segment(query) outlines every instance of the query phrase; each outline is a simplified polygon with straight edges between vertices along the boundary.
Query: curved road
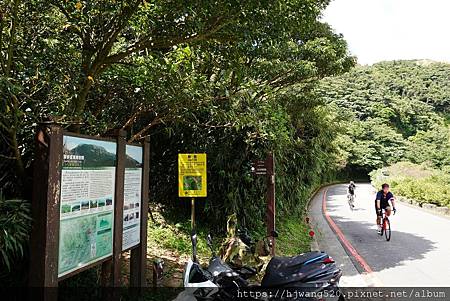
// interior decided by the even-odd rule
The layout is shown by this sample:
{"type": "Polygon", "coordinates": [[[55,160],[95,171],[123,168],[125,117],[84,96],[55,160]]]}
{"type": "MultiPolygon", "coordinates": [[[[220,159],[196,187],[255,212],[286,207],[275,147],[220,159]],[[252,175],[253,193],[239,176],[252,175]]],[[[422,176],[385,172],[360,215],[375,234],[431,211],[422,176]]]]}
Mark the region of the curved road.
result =
{"type": "Polygon", "coordinates": [[[450,286],[450,218],[435,215],[409,205],[397,202],[397,214],[391,217],[392,239],[388,242],[376,233],[374,205],[375,191],[371,185],[356,183],[356,209],[351,211],[346,200],[347,184],[334,185],[324,188],[317,193],[310,204],[310,213],[320,249],[329,253],[343,269],[342,286],[450,286]],[[322,212],[324,206],[327,212],[322,212]]]}

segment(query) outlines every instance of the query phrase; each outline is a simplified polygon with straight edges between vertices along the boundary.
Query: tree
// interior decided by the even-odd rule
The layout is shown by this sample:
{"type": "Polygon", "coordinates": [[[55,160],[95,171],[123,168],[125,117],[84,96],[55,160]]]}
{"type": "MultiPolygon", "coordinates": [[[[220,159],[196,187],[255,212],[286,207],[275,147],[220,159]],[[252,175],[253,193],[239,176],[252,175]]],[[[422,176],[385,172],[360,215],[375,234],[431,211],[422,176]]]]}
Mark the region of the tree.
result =
{"type": "Polygon", "coordinates": [[[450,65],[446,64],[427,61],[395,61],[375,64],[371,66],[359,66],[344,75],[323,80],[318,90],[328,104],[338,109],[347,132],[344,139],[349,142],[341,146],[347,154],[348,168],[362,168],[367,173],[374,169],[407,159],[412,162],[419,163],[430,161],[436,168],[447,164],[445,147],[448,143],[448,125],[445,125],[448,117],[450,96],[448,92],[449,88],[450,65]]]}
{"type": "MultiPolygon", "coordinates": [[[[225,172],[227,179],[217,177],[217,181],[225,180],[227,192],[239,187],[230,199],[229,208],[236,208],[242,195],[249,206],[255,192],[249,184],[238,186],[247,163],[271,149],[278,152],[285,169],[296,175],[295,185],[304,181],[307,188],[321,180],[320,172],[332,169],[329,160],[335,160],[333,141],[334,133],[326,122],[334,122],[311,91],[320,78],[344,72],[353,65],[354,59],[348,56],[345,41],[317,19],[328,1],[221,1],[160,2],[131,1],[50,1],[16,1],[16,14],[8,14],[8,20],[16,25],[10,77],[3,77],[5,85],[14,87],[14,97],[2,97],[12,110],[5,111],[4,123],[16,120],[15,132],[17,144],[6,147],[4,154],[22,165],[26,177],[32,161],[34,124],[44,120],[54,120],[91,134],[102,134],[113,128],[124,128],[130,133],[129,141],[137,141],[150,134],[161,140],[164,147],[177,136],[182,143],[171,151],[204,146],[218,157],[217,169],[225,172]],[[299,169],[292,167],[287,154],[303,158],[299,169]],[[220,152],[227,152],[228,156],[221,156],[220,152]],[[307,172],[304,164],[311,166],[307,172]],[[11,156],[15,152],[21,156],[11,156]]],[[[294,183],[286,180],[283,195],[288,210],[297,202],[299,193],[307,194],[308,188],[293,192],[288,187],[294,183]]],[[[7,173],[18,179],[17,169],[9,167],[7,173]]],[[[12,196],[25,190],[9,181],[15,187],[12,196]]],[[[161,163],[172,167],[169,159],[161,163]]],[[[12,34],[3,28],[2,34],[12,34]]],[[[8,54],[2,47],[2,55],[8,54]]]]}

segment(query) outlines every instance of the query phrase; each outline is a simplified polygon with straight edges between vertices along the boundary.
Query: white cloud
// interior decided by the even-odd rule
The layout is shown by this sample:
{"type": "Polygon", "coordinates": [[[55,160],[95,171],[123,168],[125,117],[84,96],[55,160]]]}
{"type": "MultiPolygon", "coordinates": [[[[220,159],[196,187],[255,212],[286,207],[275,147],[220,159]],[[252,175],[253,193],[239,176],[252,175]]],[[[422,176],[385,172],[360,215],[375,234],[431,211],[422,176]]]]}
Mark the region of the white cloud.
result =
{"type": "Polygon", "coordinates": [[[400,59],[430,59],[440,61],[450,61],[450,41],[449,37],[450,23],[450,0],[334,0],[324,12],[323,20],[331,25],[337,33],[342,33],[347,41],[352,54],[358,56],[358,62],[362,64],[371,64],[378,61],[400,59]]]}

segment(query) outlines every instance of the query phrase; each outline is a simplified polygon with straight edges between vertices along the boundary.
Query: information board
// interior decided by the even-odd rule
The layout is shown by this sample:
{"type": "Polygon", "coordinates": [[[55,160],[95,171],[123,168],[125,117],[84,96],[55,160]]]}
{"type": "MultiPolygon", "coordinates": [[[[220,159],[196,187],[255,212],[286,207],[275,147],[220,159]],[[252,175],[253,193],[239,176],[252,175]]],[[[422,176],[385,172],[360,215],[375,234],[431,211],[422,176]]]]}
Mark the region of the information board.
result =
{"type": "Polygon", "coordinates": [[[125,169],[124,190],[123,226],[123,237],[122,250],[126,250],[140,243],[141,211],[141,207],[142,174],[143,150],[141,146],[126,145],[125,169]]]}
{"type": "Polygon", "coordinates": [[[202,153],[203,154],[179,154],[178,158],[179,192],[179,197],[207,197],[207,159],[206,154],[202,153]]]}
{"type": "Polygon", "coordinates": [[[63,135],[63,159],[61,175],[61,193],[60,216],[58,269],[58,276],[60,277],[78,269],[112,255],[114,215],[115,168],[117,159],[116,152],[116,143],[110,141],[82,138],[74,136],[63,135]]]}

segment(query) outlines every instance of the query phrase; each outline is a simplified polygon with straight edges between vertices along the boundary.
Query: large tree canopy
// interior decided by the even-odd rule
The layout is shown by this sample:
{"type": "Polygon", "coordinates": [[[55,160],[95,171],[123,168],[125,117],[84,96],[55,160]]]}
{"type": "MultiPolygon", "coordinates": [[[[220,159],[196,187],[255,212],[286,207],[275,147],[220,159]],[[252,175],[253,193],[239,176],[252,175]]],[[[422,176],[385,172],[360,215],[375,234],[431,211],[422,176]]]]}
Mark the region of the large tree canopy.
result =
{"type": "Polygon", "coordinates": [[[319,22],[321,12],[327,5],[329,0],[246,1],[79,1],[7,0],[1,9],[2,108],[5,113],[1,115],[2,139],[8,142],[2,150],[2,164],[9,172],[2,178],[4,191],[11,195],[23,195],[23,185],[29,185],[29,167],[32,160],[34,125],[41,121],[51,119],[59,122],[74,130],[92,134],[102,134],[113,128],[125,128],[131,141],[138,141],[146,136],[152,135],[152,196],[155,201],[170,203],[176,201],[175,154],[181,151],[207,151],[210,159],[210,195],[204,207],[218,217],[236,211],[243,216],[263,213],[261,183],[250,178],[248,173],[251,160],[265,156],[269,150],[277,154],[280,179],[278,192],[282,206],[287,210],[300,205],[312,185],[320,182],[337,164],[334,120],[312,89],[319,79],[344,72],[354,64],[354,59],[348,55],[345,41],[326,24],[319,22]]]}

